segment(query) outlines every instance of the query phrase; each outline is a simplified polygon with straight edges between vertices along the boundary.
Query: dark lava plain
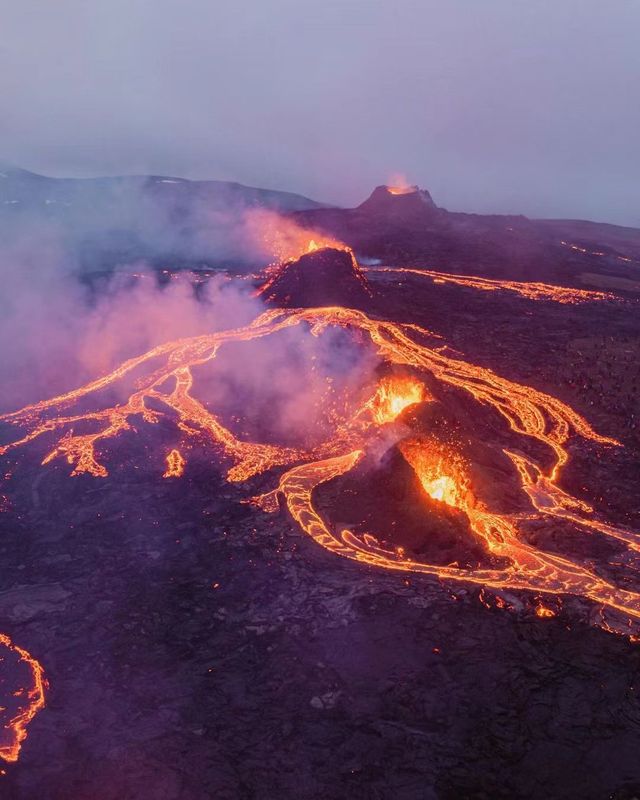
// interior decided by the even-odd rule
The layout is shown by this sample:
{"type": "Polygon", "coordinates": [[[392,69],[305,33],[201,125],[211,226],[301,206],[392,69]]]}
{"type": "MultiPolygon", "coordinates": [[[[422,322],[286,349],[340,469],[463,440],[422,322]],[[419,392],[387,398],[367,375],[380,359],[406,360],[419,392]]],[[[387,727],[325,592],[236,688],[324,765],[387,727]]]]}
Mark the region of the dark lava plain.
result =
{"type": "MultiPolygon", "coordinates": [[[[172,429],[142,427],[111,442],[106,460],[108,478],[68,477],[69,467],[60,460],[42,469],[35,450],[10,457],[12,477],[2,486],[11,503],[0,516],[0,614],[2,629],[43,663],[50,685],[46,708],[31,722],[20,758],[0,780],[0,797],[12,800],[494,800],[541,799],[630,800],[640,794],[640,646],[588,623],[593,607],[566,597],[555,618],[539,619],[527,592],[481,592],[479,587],[375,569],[333,556],[304,535],[283,510],[271,516],[239,501],[274,486],[275,475],[264,475],[245,485],[228,485],[214,451],[193,449],[182,480],[161,480],[164,453],[153,436],[171,440],[172,429]]],[[[640,464],[639,407],[640,317],[636,301],[569,306],[409,278],[377,277],[370,314],[421,324],[439,334],[467,360],[560,397],[579,411],[602,433],[621,438],[625,450],[574,450],[563,481],[577,496],[588,497],[608,519],[640,527],[640,464]]]]}

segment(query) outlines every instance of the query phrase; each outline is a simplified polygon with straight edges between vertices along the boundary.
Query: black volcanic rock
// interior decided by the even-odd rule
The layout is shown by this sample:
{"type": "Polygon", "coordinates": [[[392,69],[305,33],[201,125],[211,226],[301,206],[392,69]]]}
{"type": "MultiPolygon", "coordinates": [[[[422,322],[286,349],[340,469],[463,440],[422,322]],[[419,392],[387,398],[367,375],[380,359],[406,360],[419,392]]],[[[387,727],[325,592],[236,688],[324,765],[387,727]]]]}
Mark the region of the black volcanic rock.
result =
{"type": "Polygon", "coordinates": [[[264,292],[265,299],[282,306],[303,307],[311,307],[337,305],[359,306],[368,300],[371,294],[367,280],[359,269],[351,252],[332,248],[324,248],[304,255],[297,260],[286,263],[267,286],[264,292]]]}

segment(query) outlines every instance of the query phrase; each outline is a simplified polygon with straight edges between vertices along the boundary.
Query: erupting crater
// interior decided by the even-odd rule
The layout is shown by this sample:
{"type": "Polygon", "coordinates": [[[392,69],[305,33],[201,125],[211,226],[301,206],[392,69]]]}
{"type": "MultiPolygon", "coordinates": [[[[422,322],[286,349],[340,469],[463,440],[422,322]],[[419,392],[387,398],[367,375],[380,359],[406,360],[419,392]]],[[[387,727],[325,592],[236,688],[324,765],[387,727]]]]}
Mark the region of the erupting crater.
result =
{"type": "Polygon", "coordinates": [[[371,294],[369,283],[358,264],[352,251],[346,247],[320,247],[312,240],[309,251],[298,259],[290,261],[273,268],[267,279],[258,292],[265,300],[276,305],[292,307],[307,307],[340,304],[359,306],[367,302],[371,294]]]}
{"type": "Polygon", "coordinates": [[[451,476],[438,473],[427,482],[423,482],[422,477],[407,458],[405,448],[411,445],[411,439],[404,439],[380,454],[375,446],[369,448],[358,464],[350,471],[318,487],[316,494],[317,509],[331,518],[333,530],[347,529],[355,536],[404,558],[424,561],[443,566],[455,564],[468,569],[476,568],[483,563],[496,563],[474,537],[467,518],[456,504],[458,486],[451,476]]]}

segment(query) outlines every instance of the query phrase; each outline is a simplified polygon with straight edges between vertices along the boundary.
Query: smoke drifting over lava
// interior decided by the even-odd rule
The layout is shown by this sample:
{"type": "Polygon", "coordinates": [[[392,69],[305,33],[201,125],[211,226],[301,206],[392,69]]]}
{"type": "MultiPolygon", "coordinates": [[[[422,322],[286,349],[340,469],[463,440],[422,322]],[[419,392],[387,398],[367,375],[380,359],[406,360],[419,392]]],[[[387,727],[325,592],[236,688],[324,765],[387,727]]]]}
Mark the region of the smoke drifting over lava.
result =
{"type": "Polygon", "coordinates": [[[118,362],[165,340],[168,335],[172,338],[191,335],[253,318],[260,306],[245,287],[231,284],[223,277],[209,281],[197,298],[189,276],[179,276],[165,287],[158,287],[155,273],[138,264],[134,267],[137,277],[133,285],[130,276],[124,272],[102,281],[97,292],[77,280],[53,238],[38,241],[35,253],[32,241],[0,252],[5,291],[0,302],[2,313],[0,320],[0,358],[10,379],[6,382],[1,403],[4,410],[52,391],[58,393],[111,369],[118,362]]]}
{"type": "MultiPolygon", "coordinates": [[[[100,271],[101,251],[92,245],[80,250],[66,236],[63,228],[36,215],[25,215],[11,230],[6,229],[0,247],[0,268],[4,288],[0,300],[0,360],[10,380],[5,383],[0,408],[6,410],[50,394],[67,390],[113,368],[117,363],[169,339],[245,324],[261,312],[262,301],[251,297],[252,290],[246,281],[232,281],[225,271],[215,275],[188,270],[159,270],[143,259],[119,261],[115,270],[100,271]],[[95,262],[90,261],[93,246],[95,262]],[[87,272],[87,263],[95,266],[87,272]]],[[[203,232],[185,231],[183,241],[196,242],[209,259],[262,266],[308,251],[312,234],[273,211],[240,207],[233,211],[203,211],[203,232]]],[[[115,218],[100,219],[86,210],[82,229],[87,234],[92,227],[107,229],[116,224],[115,218]]],[[[171,230],[153,210],[149,227],[171,230]]],[[[175,243],[156,241],[158,252],[171,253],[175,243]]],[[[320,247],[335,241],[315,233],[320,247]]]]}

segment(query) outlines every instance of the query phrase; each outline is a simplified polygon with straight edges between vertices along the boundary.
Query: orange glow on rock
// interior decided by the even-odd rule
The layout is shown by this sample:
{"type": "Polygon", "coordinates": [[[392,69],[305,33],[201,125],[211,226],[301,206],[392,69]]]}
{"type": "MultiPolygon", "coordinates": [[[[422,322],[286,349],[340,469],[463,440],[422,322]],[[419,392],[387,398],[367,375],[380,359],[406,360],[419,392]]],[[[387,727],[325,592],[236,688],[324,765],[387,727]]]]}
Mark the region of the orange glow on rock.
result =
{"type": "Polygon", "coordinates": [[[321,232],[303,228],[292,221],[272,213],[260,212],[253,217],[253,225],[257,226],[255,235],[261,240],[264,249],[271,254],[274,260],[261,274],[262,282],[255,295],[262,296],[266,295],[290,262],[296,261],[305,255],[324,249],[331,249],[344,251],[350,254],[354,270],[358,278],[365,282],[362,270],[351,248],[343,242],[321,232]]]}
{"type": "Polygon", "coordinates": [[[167,455],[166,460],[167,468],[163,475],[164,478],[180,477],[184,474],[185,460],[178,449],[172,449],[167,455]]]}
{"type": "Polygon", "coordinates": [[[400,449],[405,458],[414,470],[425,492],[433,499],[463,510],[467,510],[463,500],[465,479],[452,460],[448,463],[446,458],[434,448],[418,441],[405,441],[400,444],[400,449]]]}
{"type": "Polygon", "coordinates": [[[250,218],[250,234],[261,248],[268,254],[275,266],[289,261],[296,260],[306,253],[323,248],[332,248],[352,252],[347,245],[328,234],[302,227],[293,220],[268,211],[255,211],[250,218]]]}
{"type": "Polygon", "coordinates": [[[398,173],[394,173],[389,178],[388,184],[386,187],[388,192],[393,195],[401,195],[414,193],[418,187],[410,184],[405,175],[398,173]]]}

